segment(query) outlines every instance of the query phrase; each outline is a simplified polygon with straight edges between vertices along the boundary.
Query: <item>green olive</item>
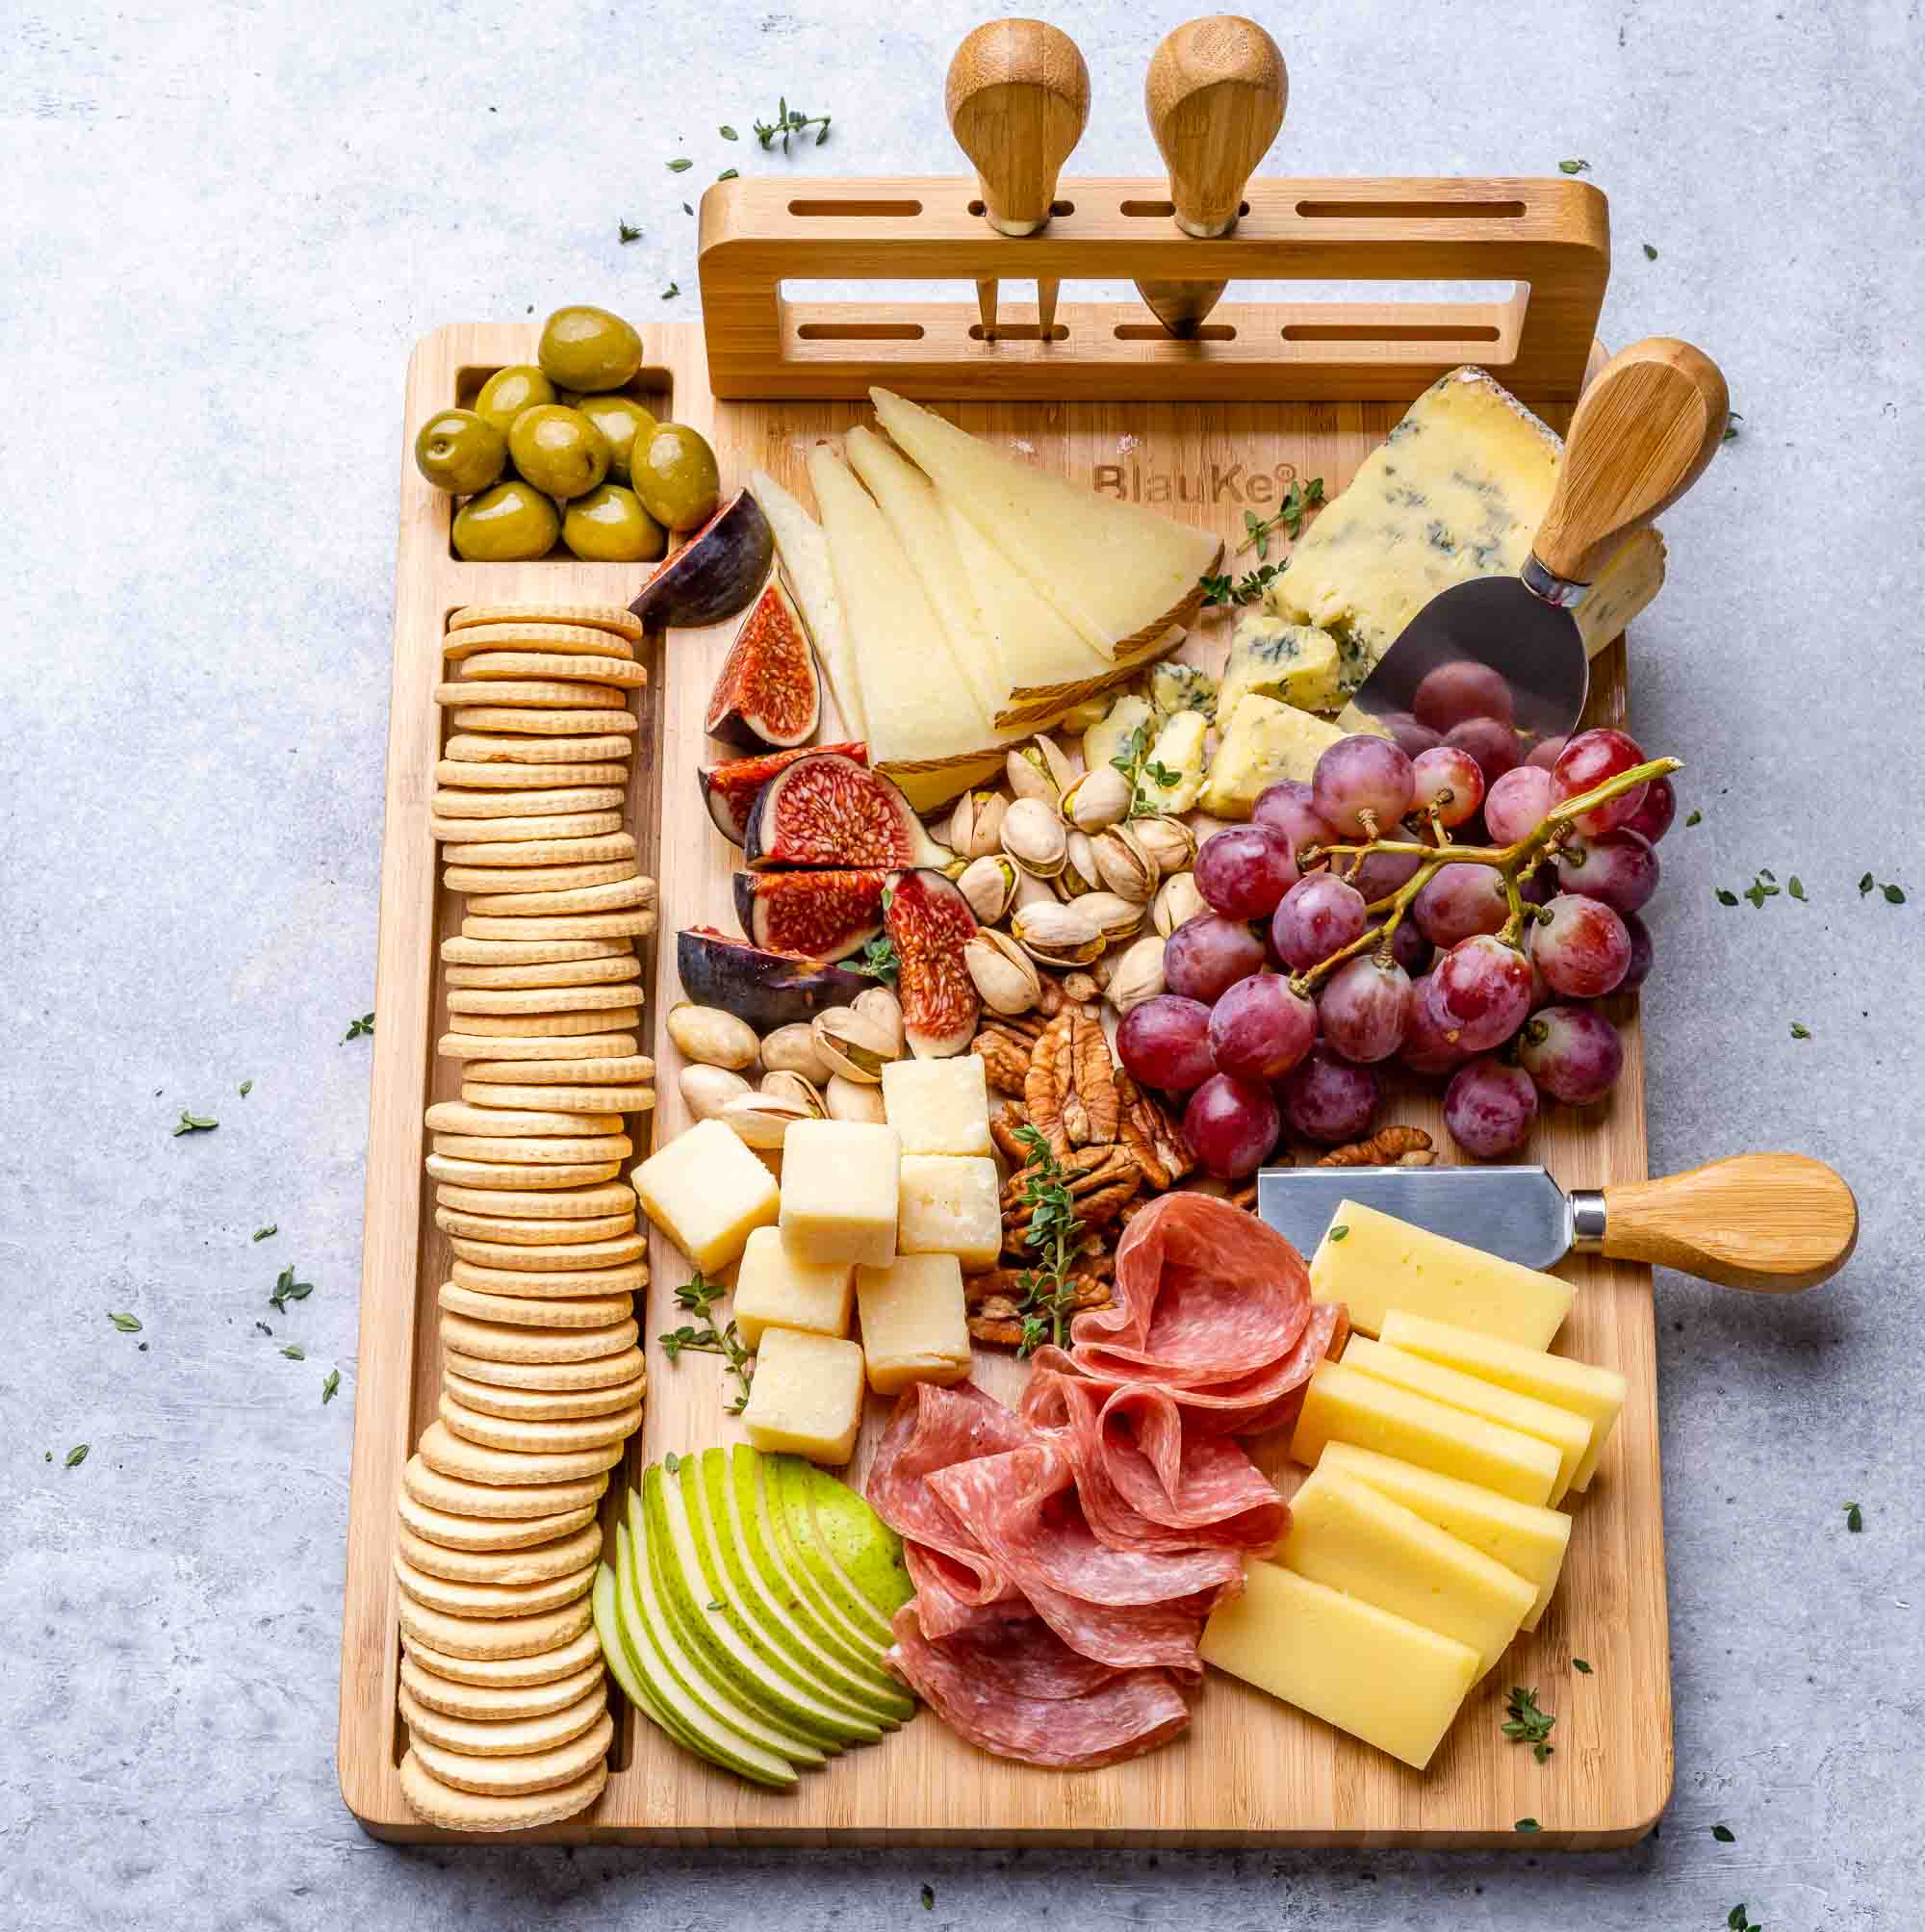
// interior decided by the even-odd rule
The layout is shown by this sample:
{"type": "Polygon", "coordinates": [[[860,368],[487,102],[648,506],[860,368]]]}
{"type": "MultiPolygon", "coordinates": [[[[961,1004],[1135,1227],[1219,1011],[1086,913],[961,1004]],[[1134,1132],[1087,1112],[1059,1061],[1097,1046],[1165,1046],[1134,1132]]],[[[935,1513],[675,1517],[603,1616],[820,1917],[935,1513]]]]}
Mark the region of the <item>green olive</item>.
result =
{"type": "Polygon", "coordinates": [[[574,405],[603,431],[610,446],[609,475],[616,482],[629,483],[631,475],[630,454],[638,439],[645,445],[657,426],[655,416],[626,393],[581,396],[574,405]]]}
{"type": "Polygon", "coordinates": [[[538,351],[539,367],[560,387],[597,394],[621,388],[634,377],[642,362],[641,339],[630,324],[604,309],[583,305],[561,308],[550,316],[543,327],[538,351]]]}
{"type": "Polygon", "coordinates": [[[500,477],[506,464],[507,447],[502,430],[475,411],[455,408],[439,411],[421,428],[415,443],[415,457],[421,473],[433,486],[455,495],[468,495],[490,488],[500,477]]]}
{"type": "Polygon", "coordinates": [[[553,403],[526,409],[515,420],[507,441],[516,472],[530,484],[552,497],[567,501],[596,488],[606,475],[611,455],[607,438],[581,412],[553,403]]]}
{"type": "Polygon", "coordinates": [[[452,534],[456,554],[468,561],[526,560],[545,556],[553,546],[559,531],[559,518],[551,499],[524,480],[510,479],[471,500],[454,515],[452,534]]]}
{"type": "Polygon", "coordinates": [[[498,371],[485,382],[475,403],[475,411],[496,425],[505,437],[515,417],[525,409],[556,401],[555,388],[539,369],[531,365],[513,365],[498,371]]]}
{"type": "Polygon", "coordinates": [[[632,487],[651,515],[672,531],[682,532],[697,528],[712,515],[720,499],[718,465],[712,449],[697,431],[681,424],[660,423],[645,445],[638,441],[630,458],[632,487]]]}
{"type": "Polygon", "coordinates": [[[642,506],[632,490],[610,483],[570,502],[563,515],[562,539],[574,555],[582,560],[627,562],[658,559],[666,549],[666,533],[642,506]]]}

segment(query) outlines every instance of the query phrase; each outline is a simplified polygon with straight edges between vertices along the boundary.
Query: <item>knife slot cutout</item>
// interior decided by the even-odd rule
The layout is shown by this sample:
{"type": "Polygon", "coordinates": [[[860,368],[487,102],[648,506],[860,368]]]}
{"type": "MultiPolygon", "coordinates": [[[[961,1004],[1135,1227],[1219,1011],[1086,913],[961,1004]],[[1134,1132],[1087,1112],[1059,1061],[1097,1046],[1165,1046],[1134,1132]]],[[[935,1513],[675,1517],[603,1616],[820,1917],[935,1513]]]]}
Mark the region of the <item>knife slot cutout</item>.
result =
{"type": "MultiPolygon", "coordinates": [[[[1525,202],[1517,200],[1476,202],[1461,201],[1298,201],[1294,212],[1303,219],[1440,220],[1518,219],[1527,214],[1525,202]]],[[[1124,212],[1135,212],[1127,204],[1124,212]]]]}

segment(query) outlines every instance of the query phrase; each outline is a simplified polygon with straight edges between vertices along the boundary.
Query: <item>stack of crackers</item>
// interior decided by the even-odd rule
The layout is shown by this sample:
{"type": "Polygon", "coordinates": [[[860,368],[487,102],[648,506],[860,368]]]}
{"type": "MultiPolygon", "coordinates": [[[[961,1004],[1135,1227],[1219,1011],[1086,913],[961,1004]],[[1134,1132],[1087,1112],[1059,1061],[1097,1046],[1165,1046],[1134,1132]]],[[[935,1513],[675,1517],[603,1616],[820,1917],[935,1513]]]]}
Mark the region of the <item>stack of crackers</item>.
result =
{"type": "Polygon", "coordinates": [[[437,1051],[462,1063],[461,1096],[426,1108],[436,1215],[454,1256],[439,1295],[444,1371],[439,1409],[404,1471],[395,1563],[400,1589],[400,1712],[411,1740],[399,1773],[406,1800],[425,1821],[459,1831],[511,1830],[555,1821],[590,1804],[603,1789],[613,1728],[589,1598],[603,1543],[597,1508],[641,1414],[647,1379],[632,1302],[648,1277],[635,1195],[620,1169],[634,1149],[624,1117],[653,1108],[653,1062],[638,1051],[644,987],[635,941],[654,932],[654,882],[642,875],[627,812],[642,627],[622,609],[500,605],[455,611],[444,640],[448,678],[435,695],[451,713],[431,812],[449,888],[466,897],[461,934],[443,942],[449,1029],[437,1051]]]}

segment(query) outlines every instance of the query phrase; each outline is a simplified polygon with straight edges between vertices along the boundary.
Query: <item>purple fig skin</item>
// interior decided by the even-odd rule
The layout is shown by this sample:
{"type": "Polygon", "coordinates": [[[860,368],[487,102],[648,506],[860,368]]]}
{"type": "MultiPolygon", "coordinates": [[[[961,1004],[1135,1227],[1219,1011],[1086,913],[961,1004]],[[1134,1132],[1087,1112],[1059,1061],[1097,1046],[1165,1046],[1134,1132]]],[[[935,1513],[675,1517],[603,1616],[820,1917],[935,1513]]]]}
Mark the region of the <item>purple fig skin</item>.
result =
{"type": "Polygon", "coordinates": [[[827,1007],[847,1004],[875,981],[826,962],[760,950],[740,940],[702,929],[687,929],[678,935],[678,969],[684,993],[691,1001],[730,1011],[759,1031],[808,1019],[827,1007]]]}
{"type": "Polygon", "coordinates": [[[629,608],[650,631],[707,626],[741,612],[758,592],[775,556],[773,532],[756,499],[745,489],[737,491],[704,528],[655,570],[629,608]]]}

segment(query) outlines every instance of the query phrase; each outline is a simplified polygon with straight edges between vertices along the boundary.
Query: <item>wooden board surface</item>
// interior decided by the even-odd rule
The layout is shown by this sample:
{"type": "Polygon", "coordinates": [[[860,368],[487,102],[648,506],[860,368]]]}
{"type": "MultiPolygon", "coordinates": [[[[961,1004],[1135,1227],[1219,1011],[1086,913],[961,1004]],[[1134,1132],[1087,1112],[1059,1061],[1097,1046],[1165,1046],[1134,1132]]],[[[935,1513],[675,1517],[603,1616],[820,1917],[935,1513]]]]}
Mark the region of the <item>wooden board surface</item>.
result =
{"type": "MultiPolygon", "coordinates": [[[[1564,1579],[1539,1630],[1514,1643],[1422,1775],[1216,1672],[1206,1675],[1187,1737],[1144,1760],[1069,1775],[1016,1765],[977,1753],[926,1713],[876,1748],[854,1751],[784,1794],[762,1792],[688,1756],[621,1705],[610,1780],[591,1811],[530,1838],[575,1842],[1324,1844],[1588,1849],[1629,1842],[1649,1830],[1672,1789],[1672,1733],[1650,1271],[1587,1257],[1564,1264],[1579,1292],[1559,1351],[1623,1371],[1630,1394],[1591,1491],[1574,1499],[1576,1527],[1564,1579]],[[1510,1685],[1532,1685],[1557,1719],[1554,1755],[1542,1766],[1499,1733],[1510,1685]]],[[[393,1517],[401,1466],[433,1409],[440,1370],[433,1300],[449,1257],[422,1172],[424,1101],[455,1094],[458,1069],[432,1053],[442,1001],[438,940],[458,926],[458,904],[441,889],[427,818],[441,723],[432,695],[446,613],[470,602],[627,603],[642,569],[566,560],[473,566],[450,555],[448,504],[404,459],[359,1359],[341,1693],[340,1777],[349,1809],[376,1836],[417,1842],[449,1837],[419,1824],[400,1797],[393,1517]]],[[[1238,536],[1244,506],[1224,474],[1321,477],[1333,497],[1402,412],[1399,404],[963,404],[962,425],[1091,484],[1166,478],[1170,514],[1238,536]]],[[[679,995],[672,934],[695,922],[734,930],[729,880],[736,854],[711,828],[692,775],[712,751],[701,730],[706,697],[732,624],[651,640],[630,810],[646,867],[660,879],[661,934],[646,1027],[663,1069],[656,1143],[685,1127],[661,1018],[679,995]]],[[[646,384],[715,444],[726,482],[760,465],[806,496],[806,451],[866,414],[852,402],[723,403],[709,399],[699,327],[644,328],[646,384]]],[[[653,1344],[688,1265],[656,1234],[642,1323],[651,1356],[648,1413],[619,1480],[663,1455],[738,1438],[714,1357],[666,1362],[653,1344]]],[[[1646,1175],[1642,1043],[1634,998],[1614,1002],[1628,1050],[1623,1081],[1599,1110],[1550,1109],[1529,1149],[1567,1186],[1598,1186],[1646,1175]]],[[[534,325],[451,327],[424,340],[410,369],[405,422],[411,427],[500,364],[532,359],[534,325]]],[[[1595,661],[1590,721],[1618,722],[1626,712],[1623,641],[1595,661]]],[[[1438,1089],[1394,1092],[1381,1116],[1441,1129],[1438,1089]]],[[[978,1379],[1008,1400],[1022,1383],[1019,1366],[984,1351],[978,1379]]],[[[1295,1479],[1278,1441],[1262,1438],[1251,1449],[1288,1488],[1295,1479]]],[[[859,1480],[886,1405],[875,1402],[851,1477],[859,1480]]],[[[1221,651],[1228,628],[1220,619],[1185,655],[1221,651]]]]}

